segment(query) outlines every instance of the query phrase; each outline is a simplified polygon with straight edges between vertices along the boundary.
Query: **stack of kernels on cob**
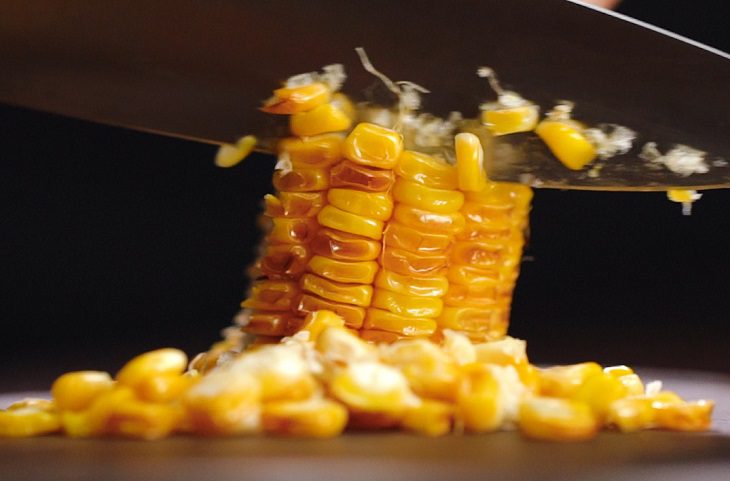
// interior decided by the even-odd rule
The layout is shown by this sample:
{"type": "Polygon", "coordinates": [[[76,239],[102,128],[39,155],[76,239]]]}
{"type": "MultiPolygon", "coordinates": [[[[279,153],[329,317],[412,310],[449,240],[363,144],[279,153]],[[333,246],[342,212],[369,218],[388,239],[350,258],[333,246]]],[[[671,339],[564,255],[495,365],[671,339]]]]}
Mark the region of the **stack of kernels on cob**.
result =
{"type": "Polygon", "coordinates": [[[302,278],[302,285],[305,292],[299,306],[301,311],[307,313],[322,309],[329,309],[341,315],[349,328],[362,329],[373,295],[373,283],[379,267],[377,260],[381,253],[381,242],[385,222],[390,218],[393,208],[391,192],[393,181],[392,166],[397,159],[401,148],[401,138],[394,132],[374,125],[359,124],[343,142],[343,158],[331,171],[331,188],[327,194],[328,205],[317,216],[321,228],[312,243],[312,249],[316,255],[309,264],[310,272],[302,278]]]}
{"type": "MultiPolygon", "coordinates": [[[[241,304],[250,310],[246,317],[246,332],[268,338],[289,335],[297,331],[301,324],[307,308],[331,308],[335,306],[312,306],[310,293],[314,290],[323,292],[333,297],[356,296],[364,290],[342,288],[336,294],[329,281],[306,271],[328,271],[328,261],[311,250],[315,236],[322,237],[318,216],[327,203],[327,194],[330,189],[330,169],[340,162],[343,138],[336,133],[350,128],[351,120],[346,111],[346,100],[339,94],[335,94],[331,85],[313,79],[311,83],[278,89],[262,110],[270,113],[290,115],[290,130],[296,136],[282,139],[278,144],[279,162],[272,181],[278,194],[265,196],[266,209],[264,214],[268,229],[261,255],[253,269],[260,277],[252,282],[250,297],[241,304]],[[302,296],[302,289],[308,293],[302,296]]],[[[368,284],[372,281],[365,278],[364,283],[368,284]]]]}
{"type": "Polygon", "coordinates": [[[429,336],[436,331],[436,320],[443,310],[443,297],[449,284],[444,274],[448,259],[448,251],[454,235],[463,226],[463,218],[458,211],[463,203],[463,194],[456,189],[455,169],[441,160],[413,151],[403,151],[395,166],[396,180],[392,194],[396,202],[393,217],[385,229],[380,271],[377,276],[373,305],[368,311],[363,337],[373,340],[394,340],[401,336],[429,336]]]}
{"type": "Polygon", "coordinates": [[[259,336],[261,340],[293,334],[307,314],[322,309],[332,310],[344,318],[347,325],[367,340],[392,342],[403,337],[439,337],[442,329],[466,330],[475,339],[495,339],[506,335],[511,294],[518,271],[530,197],[529,188],[488,182],[484,173],[481,147],[477,137],[467,133],[472,151],[464,153],[456,140],[457,166],[437,156],[403,148],[406,142],[417,150],[418,143],[393,129],[367,122],[358,123],[345,138],[337,132],[350,128],[350,117],[338,105],[350,105],[344,100],[333,101],[333,94],[314,77],[310,83],[276,90],[263,111],[291,115],[289,125],[294,137],[278,142],[279,159],[273,182],[279,194],[266,196],[266,213],[272,224],[266,236],[264,251],[256,266],[260,278],[253,282],[250,297],[241,305],[248,310],[240,317],[245,332],[259,336]]]}
{"type": "Polygon", "coordinates": [[[480,191],[466,193],[466,200],[461,210],[466,220],[465,228],[457,234],[455,242],[452,247],[448,274],[449,290],[444,300],[446,305],[440,321],[441,327],[465,331],[474,340],[489,340],[502,338],[507,332],[512,295],[518,275],[532,191],[525,186],[503,183],[490,183],[480,191]]]}

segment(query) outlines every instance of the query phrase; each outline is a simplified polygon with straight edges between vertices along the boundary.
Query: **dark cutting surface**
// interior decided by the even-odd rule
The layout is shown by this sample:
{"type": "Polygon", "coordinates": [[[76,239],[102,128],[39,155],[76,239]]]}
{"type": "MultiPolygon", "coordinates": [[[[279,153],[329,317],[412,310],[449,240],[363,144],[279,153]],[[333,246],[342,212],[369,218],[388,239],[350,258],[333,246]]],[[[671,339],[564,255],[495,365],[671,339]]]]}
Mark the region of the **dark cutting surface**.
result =
{"type": "MultiPolygon", "coordinates": [[[[726,480],[730,469],[730,376],[716,373],[661,370],[639,370],[644,380],[662,379],[666,388],[678,391],[685,399],[712,398],[717,402],[712,432],[698,434],[651,431],[624,435],[607,431],[590,442],[573,444],[551,443],[529,441],[512,432],[483,435],[455,436],[433,439],[392,432],[374,433],[352,433],[330,440],[321,440],[250,437],[227,439],[204,439],[181,436],[154,442],[119,440],[74,440],[55,436],[16,440],[0,440],[0,476],[3,480],[32,481],[131,480],[148,479],[181,481],[276,480],[421,480],[443,479],[548,480],[726,480]]],[[[6,402],[15,395],[0,397],[0,402],[6,402]]]]}

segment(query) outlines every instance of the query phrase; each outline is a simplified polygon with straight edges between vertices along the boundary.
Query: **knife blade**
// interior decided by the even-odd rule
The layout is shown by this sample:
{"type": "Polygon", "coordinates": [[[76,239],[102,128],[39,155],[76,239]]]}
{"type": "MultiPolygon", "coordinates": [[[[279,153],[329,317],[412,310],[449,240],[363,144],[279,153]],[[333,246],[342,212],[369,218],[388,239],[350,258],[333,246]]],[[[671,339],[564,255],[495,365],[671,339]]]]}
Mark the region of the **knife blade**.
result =
{"type": "Polygon", "coordinates": [[[163,0],[98,2],[91,0],[6,0],[0,4],[0,102],[42,110],[109,124],[213,143],[230,141],[245,133],[258,132],[267,120],[256,109],[274,86],[293,73],[311,71],[329,63],[344,63],[348,73],[347,90],[353,92],[363,91],[373,80],[360,66],[352,48],[363,45],[380,70],[395,79],[411,80],[430,89],[424,110],[443,115],[454,109],[475,117],[479,103],[493,96],[475,73],[476,66],[488,65],[498,72],[503,84],[548,109],[557,98],[576,102],[575,117],[589,124],[608,123],[624,125],[638,132],[637,144],[654,140],[663,150],[674,144],[686,144],[705,152],[713,164],[708,173],[682,176],[637,159],[638,148],[608,161],[598,178],[565,168],[531,135],[499,137],[488,172],[491,179],[528,182],[536,186],[604,190],[665,190],[670,187],[727,187],[730,180],[730,140],[727,110],[730,106],[730,56],[656,28],[570,0],[485,0],[401,2],[374,0],[359,5],[331,0],[301,2],[278,0],[263,2],[226,0],[180,1],[163,0]]]}

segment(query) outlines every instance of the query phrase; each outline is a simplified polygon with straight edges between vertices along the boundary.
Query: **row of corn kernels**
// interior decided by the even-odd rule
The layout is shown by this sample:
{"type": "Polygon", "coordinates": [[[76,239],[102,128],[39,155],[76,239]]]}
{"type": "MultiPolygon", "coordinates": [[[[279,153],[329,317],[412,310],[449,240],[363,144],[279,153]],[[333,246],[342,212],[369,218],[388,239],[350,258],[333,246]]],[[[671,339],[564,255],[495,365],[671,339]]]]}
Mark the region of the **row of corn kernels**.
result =
{"type": "Polygon", "coordinates": [[[393,340],[399,337],[421,337],[433,335],[437,328],[437,319],[443,311],[443,299],[448,287],[445,271],[448,261],[448,253],[455,233],[463,223],[458,211],[463,203],[463,193],[457,190],[456,168],[442,160],[414,151],[406,150],[401,153],[395,166],[396,180],[393,192],[396,203],[393,218],[387,225],[383,242],[382,268],[379,274],[372,308],[369,314],[369,323],[365,338],[376,340],[393,340]]]}
{"type": "Polygon", "coordinates": [[[524,186],[501,183],[489,183],[479,191],[466,192],[466,201],[461,211],[466,221],[465,228],[458,234],[451,250],[448,272],[449,290],[445,298],[446,305],[441,321],[443,327],[467,332],[473,340],[488,340],[501,338],[506,334],[513,289],[518,276],[532,190],[524,186]]]}
{"type": "Polygon", "coordinates": [[[392,215],[393,203],[391,192],[394,177],[390,168],[395,161],[393,149],[398,147],[401,138],[393,137],[394,145],[387,145],[383,151],[370,152],[373,147],[371,135],[359,124],[344,140],[342,146],[343,159],[332,169],[331,178],[332,187],[327,194],[328,204],[318,216],[321,231],[317,263],[310,265],[310,272],[302,280],[305,292],[300,307],[307,313],[322,309],[330,309],[344,318],[348,328],[362,329],[366,321],[367,313],[373,298],[373,284],[379,269],[378,259],[382,251],[381,242],[385,223],[392,215]]]}
{"type": "Polygon", "coordinates": [[[290,130],[294,136],[282,140],[277,147],[279,152],[279,163],[273,177],[273,184],[277,191],[276,195],[267,195],[265,199],[266,207],[267,233],[261,255],[255,266],[259,279],[253,281],[249,297],[242,303],[242,307],[249,310],[244,317],[246,332],[268,338],[292,334],[300,327],[306,309],[334,307],[330,305],[315,306],[311,294],[302,295],[302,290],[323,289],[327,281],[310,272],[326,267],[327,260],[318,254],[312,254],[313,247],[321,245],[322,234],[317,218],[327,203],[327,196],[331,186],[331,169],[341,161],[342,137],[334,132],[350,129],[351,119],[343,107],[348,105],[347,100],[323,82],[313,82],[303,86],[275,90],[273,99],[262,109],[271,113],[289,115],[290,130]]]}
{"type": "Polygon", "coordinates": [[[113,380],[107,373],[88,371],[62,375],[52,386],[53,401],[33,400],[19,402],[0,413],[0,436],[21,437],[60,432],[76,437],[111,435],[153,440],[177,433],[224,436],[261,433],[316,437],[336,436],[345,429],[398,428],[432,436],[463,432],[483,433],[516,428],[529,438],[559,441],[588,440],[604,427],[626,432],[654,428],[688,431],[706,430],[710,427],[713,404],[709,401],[687,402],[671,391],[665,391],[655,382],[645,385],[632,370],[624,366],[603,368],[594,362],[540,369],[528,363],[524,342],[512,338],[473,344],[465,335],[446,330],[441,345],[424,339],[409,339],[378,345],[369,344],[344,327],[344,320],[328,310],[308,315],[299,334],[279,344],[260,346],[233,357],[206,372],[184,371],[186,359],[182,352],[170,348],[149,352],[131,360],[113,380]]]}

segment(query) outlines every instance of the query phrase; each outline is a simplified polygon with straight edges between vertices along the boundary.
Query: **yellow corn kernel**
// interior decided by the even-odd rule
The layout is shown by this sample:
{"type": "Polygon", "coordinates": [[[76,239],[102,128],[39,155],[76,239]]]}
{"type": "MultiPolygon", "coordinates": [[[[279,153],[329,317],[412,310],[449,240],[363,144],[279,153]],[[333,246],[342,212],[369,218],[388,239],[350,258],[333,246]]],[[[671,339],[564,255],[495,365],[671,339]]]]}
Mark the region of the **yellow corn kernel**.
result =
{"type": "Polygon", "coordinates": [[[463,375],[458,390],[456,405],[456,417],[458,421],[467,431],[480,433],[494,431],[500,428],[504,420],[504,408],[499,391],[500,385],[492,370],[483,364],[470,364],[463,367],[463,375]]]}
{"type": "Polygon", "coordinates": [[[331,301],[313,295],[303,294],[301,297],[300,302],[297,308],[298,312],[308,315],[317,311],[324,310],[328,310],[334,312],[343,319],[346,327],[354,329],[358,329],[362,326],[365,316],[365,308],[331,301]]]}
{"type": "Polygon", "coordinates": [[[308,398],[313,394],[316,388],[316,382],[307,365],[303,351],[297,345],[275,344],[261,347],[251,352],[246,352],[231,362],[229,370],[234,375],[241,373],[252,374],[259,381],[261,399],[265,402],[276,400],[299,400],[308,398]]]}
{"type": "Polygon", "coordinates": [[[497,301],[498,296],[496,286],[462,285],[452,283],[443,299],[445,305],[459,307],[457,306],[472,307],[489,307],[494,305],[497,301]]]}
{"type": "Polygon", "coordinates": [[[597,152],[595,147],[582,132],[582,126],[577,122],[570,120],[551,120],[547,119],[539,123],[535,131],[542,139],[558,160],[571,170],[579,170],[596,158],[597,152]]]}
{"type": "Polygon", "coordinates": [[[514,208],[511,201],[498,202],[486,200],[473,200],[473,192],[468,192],[466,196],[466,200],[462,210],[467,220],[493,230],[508,229],[512,226],[514,208]]]}
{"type": "Polygon", "coordinates": [[[475,222],[470,219],[469,205],[472,202],[466,202],[461,211],[467,221],[464,229],[456,235],[456,239],[460,241],[508,242],[518,240],[523,242],[522,233],[523,226],[516,228],[513,224],[514,219],[509,218],[509,213],[505,211],[493,216],[486,222],[475,222]]]}
{"type": "Polygon", "coordinates": [[[509,337],[503,339],[482,343],[478,343],[474,345],[477,361],[483,363],[488,363],[502,365],[515,365],[526,364],[528,361],[526,351],[527,343],[523,340],[509,337]]]}
{"type": "Polygon", "coordinates": [[[427,317],[434,318],[441,314],[443,307],[443,302],[440,298],[432,297],[424,297],[402,294],[379,288],[374,290],[371,306],[389,311],[396,314],[415,317],[427,317]]]}
{"type": "Polygon", "coordinates": [[[628,395],[644,395],[644,386],[642,381],[638,375],[629,367],[622,365],[618,365],[616,366],[611,366],[604,368],[604,373],[608,374],[619,380],[626,389],[628,395]]]}
{"type": "Polygon", "coordinates": [[[478,137],[471,133],[460,133],[455,136],[455,147],[456,163],[459,189],[463,191],[483,191],[487,186],[487,179],[484,164],[484,152],[478,137]]]}
{"type": "Polygon", "coordinates": [[[394,169],[403,150],[403,138],[398,132],[370,123],[363,122],[357,125],[345,140],[343,151],[346,158],[358,164],[384,169],[394,169]]]}
{"type": "Polygon", "coordinates": [[[381,251],[381,243],[356,235],[346,233],[334,230],[324,228],[318,230],[312,239],[310,246],[312,251],[316,254],[335,259],[353,261],[365,261],[377,259],[381,251]]]}
{"type": "Polygon", "coordinates": [[[486,269],[492,268],[500,265],[503,266],[506,259],[505,252],[505,246],[481,241],[457,241],[452,247],[450,254],[450,259],[452,263],[456,264],[472,266],[477,268],[486,269]]]}
{"type": "Polygon", "coordinates": [[[274,96],[265,103],[261,108],[262,111],[274,114],[293,114],[310,110],[329,101],[331,96],[331,91],[324,83],[317,82],[297,87],[286,87],[278,89],[274,91],[274,96]]]}
{"type": "Polygon", "coordinates": [[[465,333],[447,329],[440,332],[443,337],[441,341],[441,347],[445,354],[449,355],[458,365],[462,366],[476,362],[476,352],[473,344],[465,333]]]}
{"type": "Polygon", "coordinates": [[[344,140],[342,136],[338,134],[324,134],[304,138],[292,137],[281,140],[278,144],[277,149],[279,153],[286,153],[295,169],[299,168],[316,167],[321,168],[330,166],[339,161],[342,156],[342,144],[344,140]]]}
{"type": "Polygon", "coordinates": [[[410,181],[418,183],[433,188],[438,189],[455,190],[458,185],[456,168],[443,160],[428,155],[413,151],[405,150],[401,155],[399,160],[395,168],[395,172],[400,176],[410,181]]]}
{"type": "Polygon", "coordinates": [[[135,388],[135,392],[141,400],[157,403],[166,403],[171,402],[179,398],[184,391],[191,386],[195,379],[193,377],[182,375],[159,375],[150,377],[148,380],[139,384],[135,388]]]}
{"type": "Polygon", "coordinates": [[[36,409],[47,412],[54,412],[58,410],[56,403],[52,400],[37,398],[24,398],[9,405],[5,410],[10,411],[21,409],[29,408],[36,409]]]}
{"type": "Polygon", "coordinates": [[[522,382],[529,392],[536,394],[539,392],[539,383],[540,381],[537,367],[529,363],[516,364],[515,369],[521,382],[522,382]]]}
{"type": "Polygon", "coordinates": [[[613,401],[609,406],[607,411],[605,420],[606,424],[617,427],[622,432],[633,432],[654,427],[655,412],[651,405],[651,401],[645,398],[635,397],[628,397],[613,401]]]}
{"type": "Polygon", "coordinates": [[[47,434],[59,431],[61,427],[59,416],[55,411],[45,409],[41,406],[29,406],[17,407],[0,412],[0,438],[5,437],[29,437],[47,434]]]}
{"type": "Polygon", "coordinates": [[[378,357],[378,353],[374,346],[364,341],[347,329],[338,327],[326,327],[320,334],[317,339],[315,345],[316,350],[321,353],[326,360],[336,364],[344,364],[352,362],[371,361],[376,361],[378,357]]]}
{"type": "Polygon", "coordinates": [[[464,202],[464,194],[457,190],[436,189],[416,182],[400,178],[396,182],[394,187],[393,194],[395,200],[414,207],[442,214],[448,214],[456,212],[461,208],[464,202]]]}
{"type": "Polygon", "coordinates": [[[334,312],[329,310],[318,310],[310,313],[306,317],[303,325],[300,330],[309,332],[309,340],[316,341],[321,333],[328,327],[345,327],[345,320],[334,312]]]}
{"type": "Polygon", "coordinates": [[[301,244],[306,243],[313,237],[317,230],[318,225],[314,218],[294,218],[276,217],[272,219],[272,227],[267,237],[267,242],[274,244],[301,244]]]}
{"type": "Polygon", "coordinates": [[[557,441],[578,441],[593,438],[597,432],[598,425],[588,405],[577,401],[536,396],[526,399],[521,403],[519,411],[519,426],[522,433],[528,437],[535,439],[557,441]]]}
{"type": "Polygon", "coordinates": [[[303,137],[317,135],[332,132],[338,132],[347,130],[350,128],[352,121],[345,113],[336,106],[331,103],[327,103],[318,106],[308,111],[293,114],[290,118],[290,131],[295,135],[303,137]]]}
{"type": "MultiPolygon", "coordinates": [[[[309,258],[309,251],[308,246],[299,244],[267,244],[264,248],[263,254],[257,263],[258,268],[270,279],[290,279],[299,277],[306,269],[309,258]]],[[[252,280],[258,277],[251,276],[252,280]]]]}
{"type": "Polygon", "coordinates": [[[521,184],[505,182],[491,182],[486,185],[485,189],[479,191],[465,192],[465,198],[469,201],[475,202],[479,204],[485,204],[493,206],[504,206],[511,207],[515,206],[522,207],[527,207],[533,196],[532,188],[521,184]]]}
{"type": "Polygon", "coordinates": [[[382,347],[382,357],[388,364],[398,368],[408,380],[410,388],[419,396],[432,399],[438,399],[446,401],[455,401],[460,375],[459,368],[455,361],[441,349],[432,342],[420,339],[399,340],[390,345],[382,347]]]}
{"type": "Polygon", "coordinates": [[[655,423],[657,427],[680,431],[703,431],[708,430],[711,426],[711,417],[715,402],[703,400],[692,402],[669,403],[654,407],[655,413],[655,423]]]}
{"type": "Polygon", "coordinates": [[[280,401],[263,404],[262,423],[265,432],[272,434],[290,436],[324,438],[334,437],[340,434],[346,426],[348,418],[347,410],[339,403],[324,398],[314,398],[302,401],[280,401]]]}
{"type": "Polygon", "coordinates": [[[464,216],[459,212],[447,214],[440,214],[399,203],[395,208],[393,214],[393,219],[403,225],[430,233],[443,234],[455,234],[463,230],[465,223],[464,216]]]}
{"type": "Polygon", "coordinates": [[[386,192],[390,190],[395,181],[395,175],[393,171],[373,168],[345,160],[332,167],[330,173],[330,182],[333,187],[340,187],[351,188],[371,192],[386,192]]]}
{"type": "Polygon", "coordinates": [[[383,243],[389,246],[407,250],[411,252],[446,252],[452,243],[452,236],[448,234],[442,234],[424,231],[395,222],[389,222],[385,229],[383,243]]]}
{"type": "Polygon", "coordinates": [[[628,395],[627,390],[619,379],[603,372],[589,377],[578,387],[572,399],[584,402],[588,405],[599,420],[605,419],[609,411],[611,403],[628,395]]]}
{"type": "Polygon", "coordinates": [[[674,392],[670,391],[660,391],[653,394],[647,395],[646,398],[650,401],[652,408],[660,408],[665,405],[672,404],[676,404],[685,402],[681,397],[674,392]]]}
{"type": "Polygon", "coordinates": [[[298,299],[299,291],[297,284],[293,281],[270,280],[266,279],[253,282],[250,295],[246,300],[241,303],[241,307],[245,308],[269,310],[280,311],[287,311],[294,308],[298,299]]]}
{"type": "Polygon", "coordinates": [[[421,435],[432,437],[442,436],[448,434],[451,430],[453,422],[454,412],[454,406],[448,403],[432,400],[422,400],[418,405],[407,409],[402,419],[401,424],[404,428],[421,435]]]}
{"type": "Polygon", "coordinates": [[[345,113],[345,115],[353,121],[357,119],[357,113],[356,108],[352,101],[349,98],[349,97],[341,92],[337,92],[332,95],[331,103],[345,113]]]}
{"type": "Polygon", "coordinates": [[[322,192],[280,192],[276,195],[267,194],[264,196],[265,206],[265,215],[269,217],[314,217],[326,203],[326,195],[322,192]]]}
{"type": "Polygon", "coordinates": [[[370,305],[373,292],[372,285],[360,285],[344,284],[328,280],[312,274],[305,274],[300,281],[303,290],[333,301],[365,307],[370,305]]]}
{"type": "Polygon", "coordinates": [[[408,387],[407,381],[401,372],[392,367],[375,362],[361,361],[363,362],[353,362],[338,370],[333,376],[329,384],[329,393],[338,400],[342,402],[352,410],[361,412],[380,413],[398,416],[403,414],[409,405],[414,405],[416,399],[408,387]]]}
{"type": "Polygon", "coordinates": [[[257,338],[261,336],[284,336],[293,334],[297,329],[301,319],[294,313],[283,311],[254,311],[247,314],[245,324],[242,324],[244,332],[257,335],[257,338]]]}
{"type": "Polygon", "coordinates": [[[211,435],[232,435],[245,433],[258,432],[260,428],[261,401],[261,384],[252,374],[245,372],[238,372],[234,373],[228,369],[217,368],[202,377],[200,381],[185,393],[182,400],[188,416],[191,428],[194,432],[211,435]]]}
{"type": "Polygon", "coordinates": [[[104,431],[104,426],[100,423],[104,420],[95,421],[90,410],[83,410],[81,411],[60,411],[60,418],[62,429],[67,436],[75,438],[83,438],[102,435],[104,431]]]}
{"type": "Polygon", "coordinates": [[[275,188],[281,192],[310,192],[323,191],[328,189],[330,181],[329,178],[329,172],[327,168],[300,168],[292,170],[276,170],[273,175],[272,182],[275,188]]]}
{"type": "Polygon", "coordinates": [[[260,335],[256,335],[255,339],[252,341],[251,346],[260,347],[260,346],[278,344],[281,342],[281,335],[274,336],[260,335]]]}
{"type": "Polygon", "coordinates": [[[67,410],[76,411],[85,409],[101,394],[112,389],[115,383],[107,372],[91,371],[78,371],[64,374],[57,379],[53,384],[51,389],[51,393],[55,403],[59,410],[67,410]]]}
{"type": "Polygon", "coordinates": [[[150,382],[150,378],[161,376],[180,376],[185,371],[188,361],[187,357],[184,352],[177,349],[169,348],[164,348],[142,354],[134,358],[124,365],[115,378],[120,384],[131,387],[135,390],[143,387],[150,382]]]}
{"type": "Polygon", "coordinates": [[[538,121],[539,113],[539,106],[532,104],[509,108],[501,108],[489,110],[483,110],[481,114],[481,121],[486,125],[493,135],[497,136],[521,132],[533,131],[538,121]]]}
{"type": "Polygon", "coordinates": [[[380,262],[383,268],[387,269],[402,275],[411,276],[432,276],[443,271],[447,264],[447,257],[443,253],[429,252],[413,252],[403,249],[392,248],[386,245],[383,250],[380,262]]]}
{"type": "Polygon", "coordinates": [[[560,366],[556,366],[539,370],[541,393],[544,395],[565,398],[574,396],[582,384],[590,377],[601,374],[602,370],[601,366],[593,362],[587,362],[578,364],[560,366]]]}
{"type": "Polygon", "coordinates": [[[393,209],[393,200],[388,193],[374,192],[368,192],[350,189],[331,188],[327,193],[327,198],[330,204],[346,212],[363,216],[378,220],[385,221],[391,217],[393,209]]]}
{"type": "Polygon", "coordinates": [[[375,287],[406,295],[425,297],[434,297],[439,298],[445,295],[449,287],[448,282],[445,276],[437,275],[422,277],[414,277],[403,275],[381,268],[378,272],[375,279],[375,287]]]}
{"type": "Polygon", "coordinates": [[[497,285],[500,279],[500,273],[493,269],[483,269],[466,265],[450,265],[447,274],[447,278],[450,284],[469,285],[476,287],[493,287],[497,285]]]}
{"type": "Polygon", "coordinates": [[[320,225],[348,233],[360,235],[375,240],[381,240],[384,225],[382,221],[346,212],[331,205],[327,205],[321,210],[317,216],[320,225]]]}
{"type": "Polygon", "coordinates": [[[618,378],[625,375],[634,374],[634,370],[626,365],[617,365],[613,366],[608,366],[603,368],[603,372],[610,375],[618,378]]]}
{"type": "Polygon", "coordinates": [[[626,389],[627,395],[637,396],[638,395],[643,395],[645,392],[643,383],[640,377],[636,374],[629,374],[625,375],[616,377],[626,389]]]}
{"type": "Polygon", "coordinates": [[[257,138],[252,135],[248,135],[241,138],[234,144],[225,144],[221,145],[216,154],[215,161],[215,165],[219,167],[227,168],[235,166],[251,154],[257,143],[257,138]]]}
{"type": "Polygon", "coordinates": [[[372,284],[379,267],[378,263],[374,261],[351,262],[332,259],[322,256],[313,256],[308,263],[309,270],[314,273],[331,280],[345,283],[372,284]]]}
{"type": "Polygon", "coordinates": [[[109,434],[127,437],[151,440],[166,437],[180,424],[183,418],[183,413],[179,407],[174,405],[145,402],[137,398],[133,390],[127,386],[121,385],[100,395],[92,404],[88,411],[89,419],[89,432],[99,434],[109,434]]]}
{"type": "Polygon", "coordinates": [[[668,199],[674,202],[683,203],[689,203],[693,202],[698,199],[698,193],[694,190],[682,190],[676,189],[667,191],[667,195],[668,199]]]}
{"type": "Polygon", "coordinates": [[[401,334],[375,329],[360,329],[357,333],[360,338],[370,343],[379,344],[391,344],[397,341],[407,339],[413,339],[401,334]]]}
{"type": "Polygon", "coordinates": [[[692,211],[692,205],[695,201],[699,200],[703,195],[694,190],[668,190],[667,195],[668,199],[673,202],[677,202],[682,204],[682,211],[683,215],[691,215],[692,211]]]}
{"type": "Polygon", "coordinates": [[[489,308],[463,307],[458,307],[446,306],[443,310],[438,320],[439,327],[446,329],[453,329],[459,331],[465,331],[478,332],[489,331],[500,326],[502,322],[502,318],[504,309],[497,306],[489,308]]]}
{"type": "Polygon", "coordinates": [[[434,333],[437,326],[436,321],[428,318],[414,317],[399,315],[382,309],[374,308],[368,308],[363,326],[366,329],[373,329],[397,333],[407,336],[412,336],[416,337],[423,336],[428,336],[434,333]]]}

